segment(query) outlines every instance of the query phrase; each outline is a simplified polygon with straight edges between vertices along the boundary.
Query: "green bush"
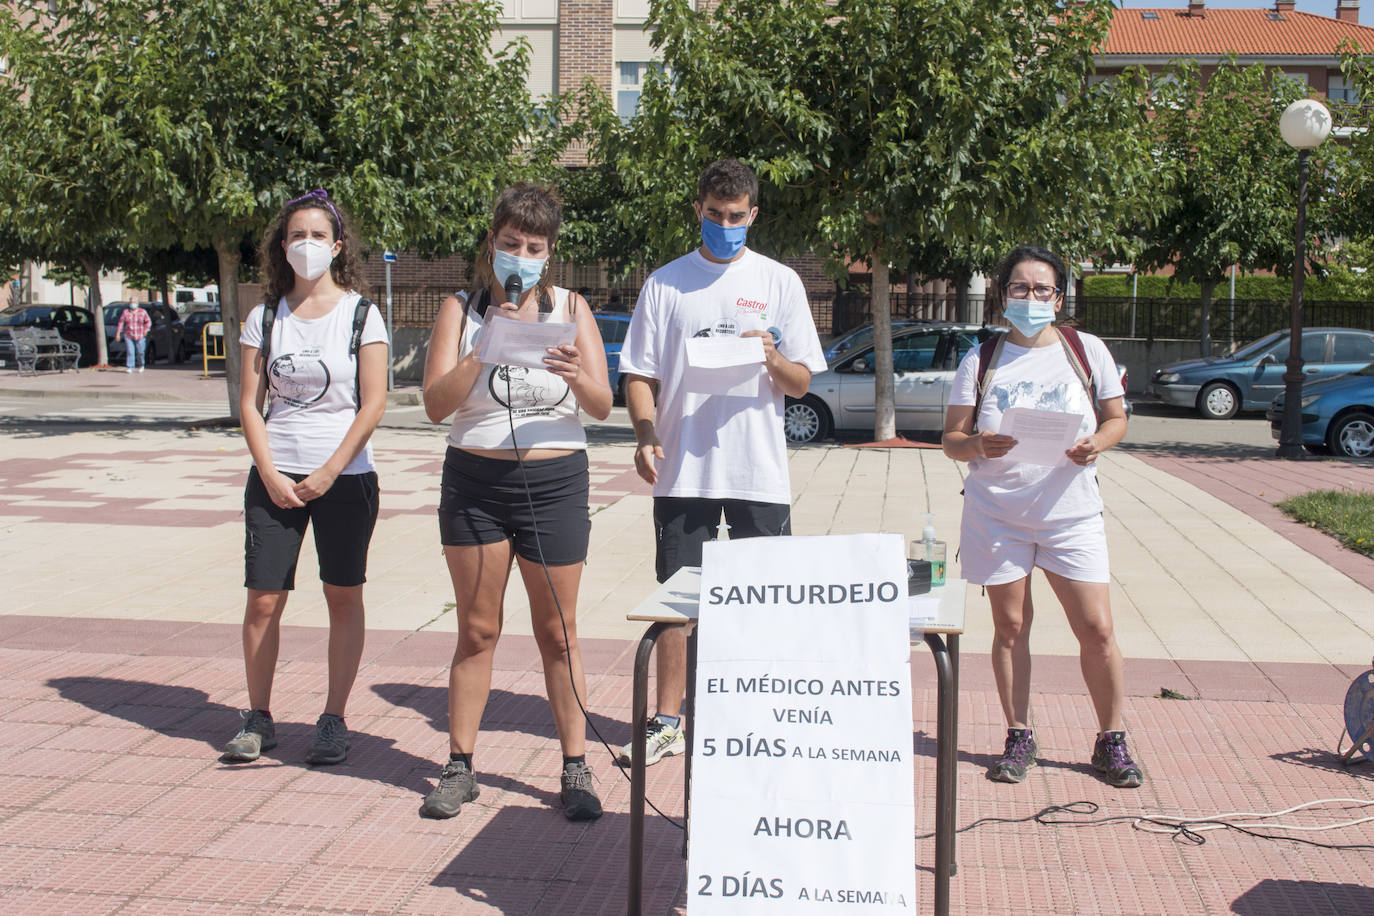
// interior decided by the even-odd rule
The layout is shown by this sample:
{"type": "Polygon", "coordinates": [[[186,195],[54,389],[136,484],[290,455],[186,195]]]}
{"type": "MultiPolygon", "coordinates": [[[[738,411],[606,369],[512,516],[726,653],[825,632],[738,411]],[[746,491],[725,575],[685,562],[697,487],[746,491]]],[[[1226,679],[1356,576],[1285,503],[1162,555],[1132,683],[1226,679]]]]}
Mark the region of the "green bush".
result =
{"type": "MultiPolygon", "coordinates": [[[[1273,276],[1237,276],[1236,281],[1236,297],[1240,299],[1259,299],[1289,301],[1292,293],[1292,280],[1273,276]]],[[[1199,300],[1202,293],[1198,284],[1177,282],[1170,276],[1140,275],[1136,295],[1142,298],[1167,298],[1199,300]]],[[[1088,275],[1083,278],[1083,292],[1085,296],[1127,297],[1131,295],[1132,282],[1130,275],[1088,275]]],[[[1365,297],[1352,292],[1348,288],[1323,277],[1308,277],[1304,284],[1304,299],[1363,301],[1365,297]]],[[[1214,299],[1229,299],[1230,287],[1228,278],[1214,288],[1214,299]]]]}

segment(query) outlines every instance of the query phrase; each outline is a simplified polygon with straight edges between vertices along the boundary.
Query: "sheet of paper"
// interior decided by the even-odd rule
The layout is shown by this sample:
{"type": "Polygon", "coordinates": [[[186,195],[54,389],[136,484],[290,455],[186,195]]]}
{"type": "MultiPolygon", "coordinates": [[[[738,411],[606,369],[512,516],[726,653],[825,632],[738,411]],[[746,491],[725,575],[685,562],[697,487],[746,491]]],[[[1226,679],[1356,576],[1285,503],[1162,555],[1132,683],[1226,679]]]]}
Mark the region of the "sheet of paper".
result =
{"type": "Polygon", "coordinates": [[[724,336],[691,338],[686,341],[687,365],[683,380],[686,391],[700,394],[757,397],[764,353],[761,338],[724,336]]]}
{"type": "Polygon", "coordinates": [[[488,314],[478,344],[478,355],[483,363],[534,368],[549,368],[543,361],[548,348],[574,343],[577,333],[575,322],[521,321],[488,314]]]}
{"type": "Polygon", "coordinates": [[[1083,419],[1080,414],[1013,407],[1003,412],[999,433],[1016,439],[1019,443],[1007,454],[1008,458],[1024,463],[1048,466],[1055,466],[1068,463],[1065,452],[1074,442],[1083,419]]]}

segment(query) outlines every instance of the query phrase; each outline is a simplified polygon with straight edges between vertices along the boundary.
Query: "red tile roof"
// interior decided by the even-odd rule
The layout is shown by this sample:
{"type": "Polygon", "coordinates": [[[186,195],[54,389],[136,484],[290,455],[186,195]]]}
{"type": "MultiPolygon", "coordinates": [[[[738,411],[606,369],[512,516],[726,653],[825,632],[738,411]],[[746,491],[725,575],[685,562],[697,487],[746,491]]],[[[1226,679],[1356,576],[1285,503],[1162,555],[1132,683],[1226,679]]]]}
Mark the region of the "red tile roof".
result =
{"type": "Polygon", "coordinates": [[[1350,38],[1367,51],[1374,51],[1374,28],[1332,18],[1299,12],[1283,12],[1280,22],[1269,18],[1274,9],[1207,9],[1202,15],[1191,16],[1182,8],[1144,9],[1131,7],[1115,10],[1103,55],[1166,56],[1207,56],[1234,53],[1240,56],[1336,56],[1343,40],[1350,38]],[[1142,13],[1154,13],[1158,19],[1143,19],[1142,13]]]}

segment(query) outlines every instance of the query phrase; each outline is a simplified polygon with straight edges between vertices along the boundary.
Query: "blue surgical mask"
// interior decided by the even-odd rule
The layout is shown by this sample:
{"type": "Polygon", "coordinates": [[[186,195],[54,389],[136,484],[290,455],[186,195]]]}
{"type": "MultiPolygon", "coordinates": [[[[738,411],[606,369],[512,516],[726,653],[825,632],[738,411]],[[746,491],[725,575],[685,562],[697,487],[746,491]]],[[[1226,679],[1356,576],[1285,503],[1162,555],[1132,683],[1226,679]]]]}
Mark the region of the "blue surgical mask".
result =
{"type": "Polygon", "coordinates": [[[493,271],[499,285],[504,287],[509,277],[513,274],[520,276],[522,284],[522,293],[531,289],[536,285],[543,275],[547,258],[530,258],[520,257],[498,249],[493,249],[492,262],[493,271]]]}
{"type": "Polygon", "coordinates": [[[1043,302],[1036,300],[1023,300],[1011,299],[1006,302],[1004,314],[1013,327],[1024,336],[1028,338],[1034,337],[1045,327],[1053,321],[1055,311],[1053,302],[1043,302]]]}
{"type": "Polygon", "coordinates": [[[703,243],[712,256],[723,261],[734,259],[744,247],[748,229],[747,225],[727,228],[703,217],[701,221],[701,234],[703,243]]]}

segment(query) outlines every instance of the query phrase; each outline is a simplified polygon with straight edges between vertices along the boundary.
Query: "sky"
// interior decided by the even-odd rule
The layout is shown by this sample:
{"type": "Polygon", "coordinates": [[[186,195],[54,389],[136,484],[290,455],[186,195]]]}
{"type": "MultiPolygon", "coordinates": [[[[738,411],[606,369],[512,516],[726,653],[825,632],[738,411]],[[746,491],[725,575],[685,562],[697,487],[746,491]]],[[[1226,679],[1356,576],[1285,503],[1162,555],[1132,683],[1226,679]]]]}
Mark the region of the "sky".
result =
{"type": "MultiPolygon", "coordinates": [[[[1331,17],[1334,17],[1338,0],[1296,0],[1296,11],[1331,17]]],[[[1209,0],[1205,0],[1205,8],[1252,8],[1273,9],[1274,3],[1270,0],[1209,0]]],[[[1187,8],[1187,0],[1129,0],[1125,0],[1120,5],[1125,8],[1187,8]]],[[[1361,25],[1374,26],[1374,0],[1363,0],[1360,4],[1359,21],[1361,25]]]]}

